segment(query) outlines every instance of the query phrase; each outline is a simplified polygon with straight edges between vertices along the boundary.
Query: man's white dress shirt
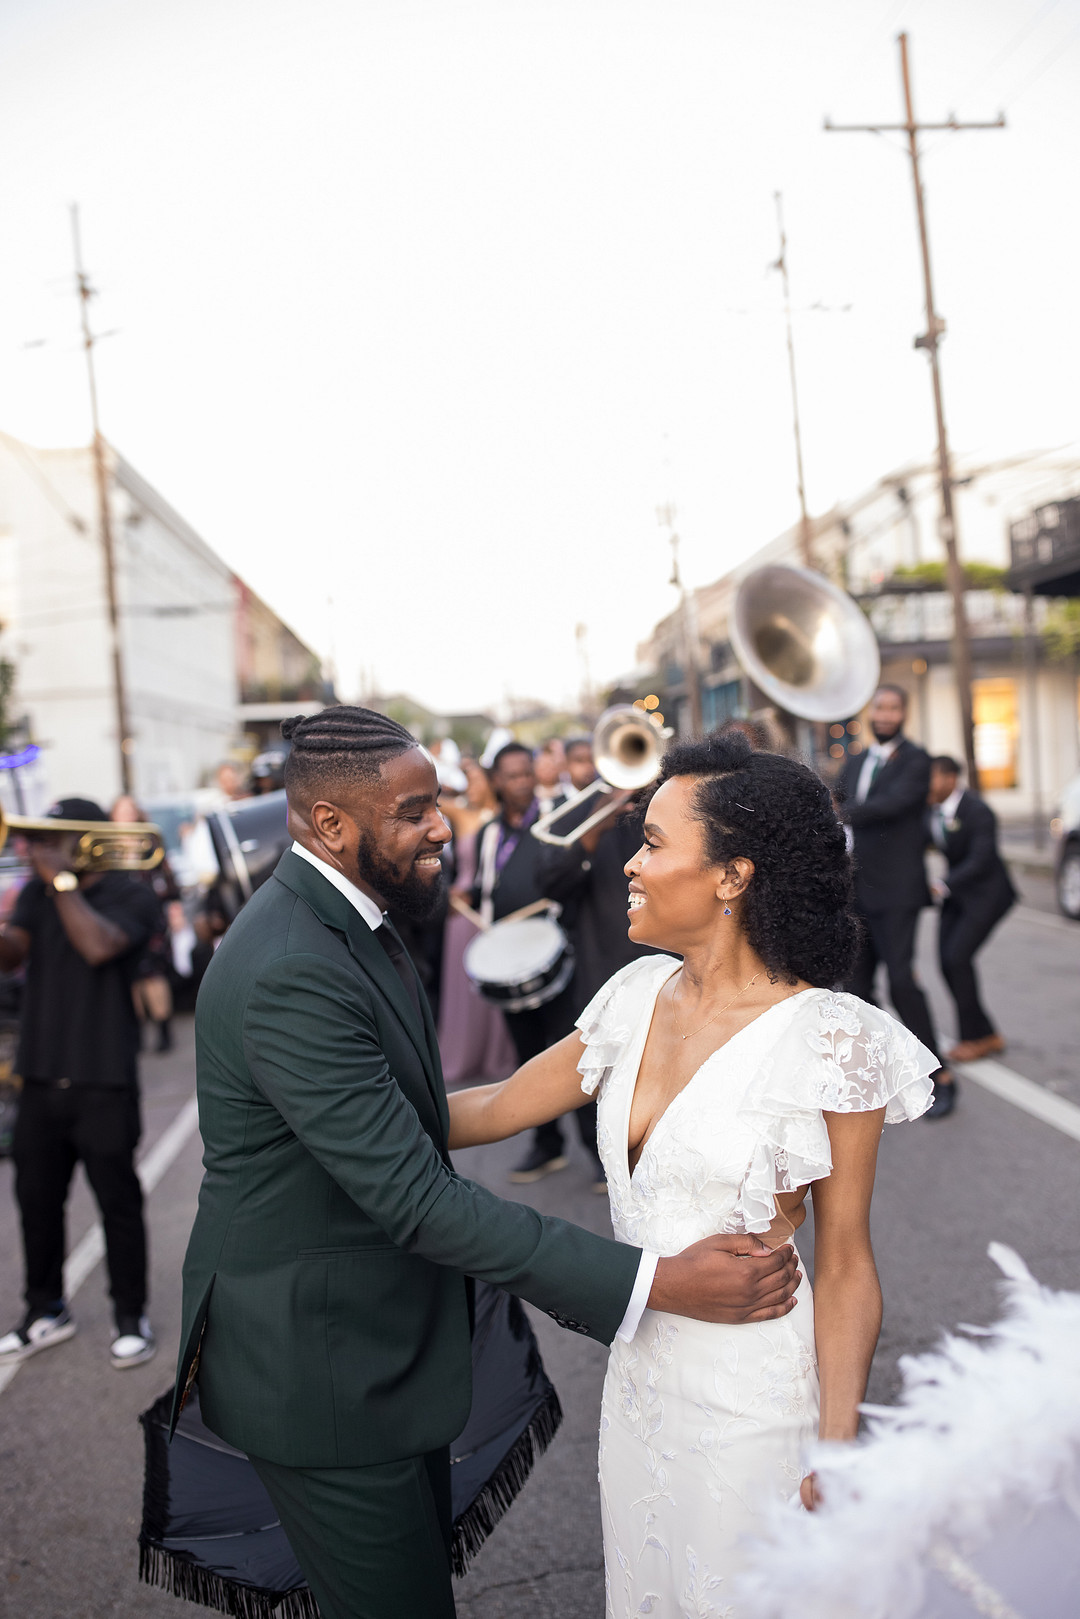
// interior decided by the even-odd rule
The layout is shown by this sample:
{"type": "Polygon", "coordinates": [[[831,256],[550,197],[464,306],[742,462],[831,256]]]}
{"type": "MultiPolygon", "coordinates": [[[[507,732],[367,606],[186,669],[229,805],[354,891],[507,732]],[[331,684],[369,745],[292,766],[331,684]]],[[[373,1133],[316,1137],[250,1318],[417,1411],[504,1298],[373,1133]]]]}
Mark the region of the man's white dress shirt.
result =
{"type": "MultiPolygon", "coordinates": [[[[345,896],[373,932],[383,924],[385,915],[373,899],[358,888],[342,873],[294,841],[291,851],[309,863],[333,886],[345,896]]],[[[617,1336],[627,1341],[632,1339],[638,1327],[652,1287],[659,1256],[643,1251],[634,1287],[623,1320],[618,1329],[617,1336]]]]}
{"type": "Polygon", "coordinates": [[[868,746],[856,788],[855,799],[859,804],[865,801],[877,772],[898,748],[903,738],[900,734],[882,744],[876,740],[868,746]]]}

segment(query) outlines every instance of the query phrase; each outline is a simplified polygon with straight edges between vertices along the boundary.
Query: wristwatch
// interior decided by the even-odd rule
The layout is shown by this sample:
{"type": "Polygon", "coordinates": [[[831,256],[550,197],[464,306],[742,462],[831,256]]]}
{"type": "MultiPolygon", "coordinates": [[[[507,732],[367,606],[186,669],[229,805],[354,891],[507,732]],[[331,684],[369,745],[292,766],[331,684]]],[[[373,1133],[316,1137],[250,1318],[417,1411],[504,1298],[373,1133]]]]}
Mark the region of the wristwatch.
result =
{"type": "Polygon", "coordinates": [[[67,870],[59,872],[53,879],[52,884],[54,890],[60,893],[66,893],[74,891],[78,886],[79,879],[74,872],[67,870]]]}

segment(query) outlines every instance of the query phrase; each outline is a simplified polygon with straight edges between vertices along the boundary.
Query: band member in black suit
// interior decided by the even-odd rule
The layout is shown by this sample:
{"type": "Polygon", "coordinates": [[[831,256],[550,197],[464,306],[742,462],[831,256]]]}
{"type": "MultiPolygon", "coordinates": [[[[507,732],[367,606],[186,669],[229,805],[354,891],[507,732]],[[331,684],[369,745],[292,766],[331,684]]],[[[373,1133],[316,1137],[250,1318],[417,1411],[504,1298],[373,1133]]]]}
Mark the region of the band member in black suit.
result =
{"type": "MultiPolygon", "coordinates": [[[[564,919],[575,950],[574,975],[570,987],[576,1018],[616,971],[643,955],[656,953],[649,946],[638,944],[629,937],[627,914],[628,879],[624,868],[642,846],[642,820],[632,801],[639,795],[632,792],[613,792],[608,803],[609,817],[567,847],[543,846],[541,869],[545,893],[564,906],[564,919]]],[[[568,832],[596,811],[599,801],[594,797],[576,809],[571,807],[556,825],[560,833],[568,832]]],[[[608,1189],[600,1161],[592,1187],[600,1194],[608,1189]]],[[[595,1103],[580,1110],[578,1117],[591,1113],[590,1127],[595,1140],[595,1103]]]]}
{"type": "Polygon", "coordinates": [[[960,1041],[950,1054],[952,1061],[969,1062],[1004,1051],[1005,1042],[988,1017],[980,997],[973,957],[1018,897],[997,847],[996,816],[983,799],[960,784],[961,765],[947,755],[932,759],[928,817],[928,840],[945,854],[948,863],[946,878],[933,886],[942,902],[939,935],[939,953],[942,972],[956,1005],[960,1041]]]}
{"type": "MultiPolygon", "coordinates": [[[[488,772],[500,812],[481,829],[478,837],[473,906],[489,921],[495,922],[546,896],[542,870],[543,844],[531,835],[531,827],[539,817],[534,761],[529,748],[512,741],[498,751],[488,772]]],[[[570,985],[541,1007],[503,1015],[521,1065],[571,1033],[578,1008],[570,985]]],[[[562,1127],[557,1119],[536,1129],[529,1149],[508,1178],[524,1185],[567,1166],[562,1127]]],[[[602,1179],[595,1141],[595,1109],[586,1107],[575,1112],[579,1133],[602,1179]]]]}
{"type": "MultiPolygon", "coordinates": [[[[856,905],[864,924],[863,945],[846,990],[873,1003],[877,964],[887,968],[890,997],[899,1018],[932,1052],[939,1050],[929,1008],[914,972],[913,959],[919,912],[931,903],[925,868],[925,803],[929,789],[930,761],[926,752],[903,736],[908,697],[901,687],[886,684],[877,689],[869,709],[869,721],[874,740],[864,752],[847,756],[834,790],[840,815],[851,829],[855,872],[856,905]]],[[[940,1117],[951,1110],[956,1096],[951,1073],[942,1068],[935,1076],[935,1102],[927,1117],[940,1117]]]]}
{"type": "Polygon", "coordinates": [[[535,792],[541,815],[549,813],[566,799],[566,792],[562,781],[566,760],[563,742],[559,737],[549,739],[537,749],[534,756],[535,792]]]}
{"type": "MultiPolygon", "coordinates": [[[[624,868],[642,845],[641,816],[631,807],[635,793],[618,792],[611,795],[610,816],[568,847],[544,846],[542,868],[545,893],[567,907],[575,951],[575,970],[571,988],[579,1014],[615,972],[640,956],[654,953],[649,947],[636,944],[629,937],[626,913],[628,880],[624,868]]],[[[599,802],[594,798],[577,809],[570,808],[555,828],[566,833],[597,810],[599,802]]]]}
{"type": "Polygon", "coordinates": [[[579,791],[588,786],[596,777],[592,737],[588,735],[569,738],[565,744],[565,758],[570,784],[574,791],[579,791]]]}

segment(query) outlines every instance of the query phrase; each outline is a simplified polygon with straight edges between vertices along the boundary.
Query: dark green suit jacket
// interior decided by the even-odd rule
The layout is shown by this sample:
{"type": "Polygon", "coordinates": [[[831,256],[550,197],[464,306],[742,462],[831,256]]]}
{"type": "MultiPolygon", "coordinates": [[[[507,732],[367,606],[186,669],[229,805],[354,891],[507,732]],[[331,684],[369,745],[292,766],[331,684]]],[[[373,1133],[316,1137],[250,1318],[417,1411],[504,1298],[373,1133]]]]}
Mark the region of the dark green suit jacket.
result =
{"type": "Polygon", "coordinates": [[[204,1417],[213,1431],[243,1451],[284,1465],[318,1467],[367,1465],[425,1453],[455,1438],[468,1416],[471,1394],[466,1274],[493,1282],[547,1310],[561,1324],[610,1343],[627,1308],[640,1252],[494,1195],[455,1174],[446,1149],[448,1118],[435,1032],[425,1001],[423,1027],[388,956],[348,899],[291,850],[241,913],[217,950],[200,991],[196,1017],[198,1089],[205,1172],[186,1260],[177,1401],[195,1367],[204,1417]]]}

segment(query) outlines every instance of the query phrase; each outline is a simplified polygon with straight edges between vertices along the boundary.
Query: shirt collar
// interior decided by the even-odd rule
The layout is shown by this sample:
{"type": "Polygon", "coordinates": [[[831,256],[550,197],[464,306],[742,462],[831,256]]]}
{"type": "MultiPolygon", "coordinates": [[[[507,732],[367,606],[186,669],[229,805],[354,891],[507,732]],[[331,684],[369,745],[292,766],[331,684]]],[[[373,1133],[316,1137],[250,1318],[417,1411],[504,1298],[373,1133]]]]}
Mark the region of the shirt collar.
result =
{"type": "Polygon", "coordinates": [[[875,739],[867,750],[883,760],[889,759],[900,745],[903,740],[902,734],[898,733],[894,737],[883,743],[875,739]]]}
{"type": "Polygon", "coordinates": [[[958,785],[945,801],[940,804],[939,809],[942,820],[946,823],[956,818],[960,802],[965,789],[962,785],[958,785]]]}
{"type": "Polygon", "coordinates": [[[298,842],[293,841],[292,852],[309,863],[333,886],[344,895],[373,932],[384,922],[384,914],[374,900],[360,890],[340,872],[312,853],[298,842]]]}
{"type": "Polygon", "coordinates": [[[521,821],[515,825],[510,824],[505,809],[501,807],[498,813],[499,819],[506,833],[520,833],[527,829],[539,818],[540,806],[538,799],[535,795],[521,821]]]}

